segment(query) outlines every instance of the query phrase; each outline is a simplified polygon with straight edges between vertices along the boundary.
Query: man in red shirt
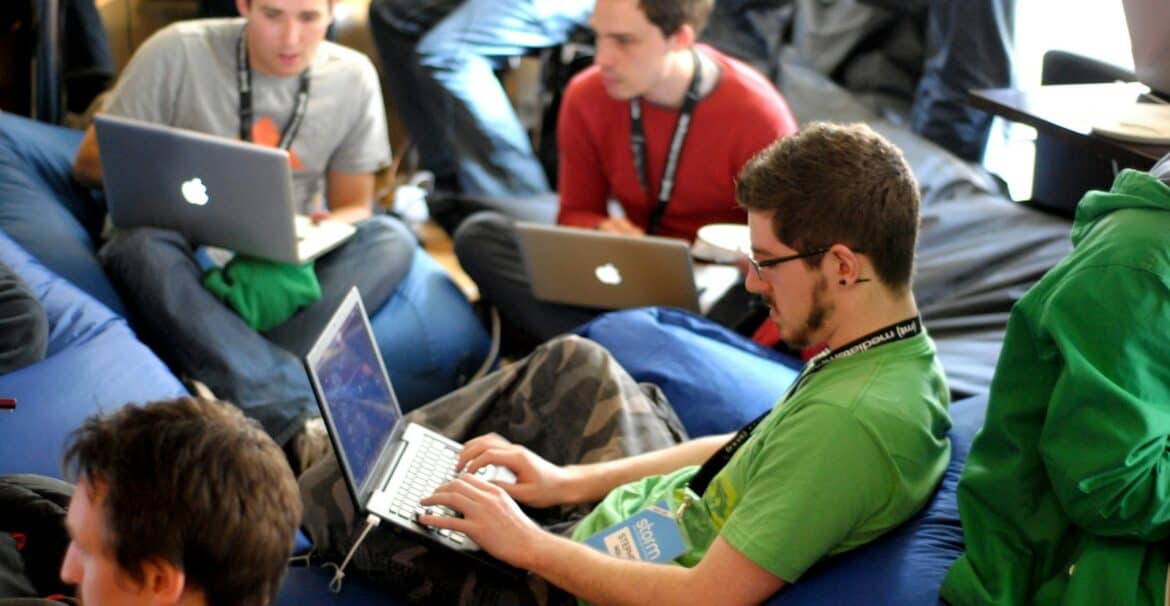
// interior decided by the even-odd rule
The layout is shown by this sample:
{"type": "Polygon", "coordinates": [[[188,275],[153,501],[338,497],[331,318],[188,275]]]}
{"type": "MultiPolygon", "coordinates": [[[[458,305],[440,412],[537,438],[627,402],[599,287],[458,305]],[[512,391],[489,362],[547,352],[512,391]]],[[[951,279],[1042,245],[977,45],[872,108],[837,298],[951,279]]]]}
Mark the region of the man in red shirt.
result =
{"type": "MultiPolygon", "coordinates": [[[[593,66],[576,77],[569,85],[558,121],[560,223],[632,235],[649,233],[693,240],[699,227],[710,223],[746,221],[734,197],[734,177],[747,160],[776,139],[795,132],[797,125],[785,101],[766,79],[742,63],[695,42],[711,10],[714,0],[598,0],[591,21],[597,48],[593,66]],[[609,216],[606,205],[611,198],[620,203],[625,216],[609,216]]],[[[533,296],[510,219],[495,213],[482,213],[467,219],[455,234],[455,247],[460,263],[476,283],[484,300],[497,306],[505,321],[533,343],[544,341],[593,317],[598,310],[539,302],[533,296]]]]}

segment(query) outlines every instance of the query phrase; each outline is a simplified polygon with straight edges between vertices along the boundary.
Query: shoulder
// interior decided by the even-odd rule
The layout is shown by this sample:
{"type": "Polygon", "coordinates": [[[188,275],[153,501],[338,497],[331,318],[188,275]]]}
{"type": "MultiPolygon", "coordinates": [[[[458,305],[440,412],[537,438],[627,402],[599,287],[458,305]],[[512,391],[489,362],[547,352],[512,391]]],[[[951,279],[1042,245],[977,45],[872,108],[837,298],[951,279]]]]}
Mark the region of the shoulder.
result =
{"type": "Polygon", "coordinates": [[[949,390],[932,341],[925,333],[902,341],[881,345],[845,358],[833,361],[810,377],[805,387],[794,395],[794,400],[806,398],[850,410],[860,419],[866,422],[883,418],[892,413],[896,417],[914,424],[931,423],[946,416],[949,403],[949,390]]]}
{"type": "Polygon", "coordinates": [[[151,66],[155,69],[176,70],[188,65],[201,65],[221,63],[231,56],[233,46],[244,26],[244,19],[202,19],[176,22],[157,31],[144,42],[133,55],[132,62],[140,66],[151,66]]]}
{"type": "Polygon", "coordinates": [[[780,95],[773,83],[767,80],[760,72],[743,62],[725,54],[710,46],[702,45],[701,50],[715,60],[721,66],[722,74],[721,85],[726,85],[740,91],[749,93],[754,97],[779,100],[780,95]]]}
{"type": "Polygon", "coordinates": [[[161,29],[150,37],[143,47],[164,48],[178,48],[201,51],[208,48],[223,48],[235,43],[244,25],[244,21],[241,17],[230,19],[200,19],[175,22],[161,29]]]}
{"type": "Polygon", "coordinates": [[[316,72],[329,76],[361,79],[359,80],[377,82],[377,74],[372,62],[367,55],[351,48],[329,41],[321,41],[312,64],[312,69],[316,72]]]}
{"type": "Polygon", "coordinates": [[[599,100],[612,100],[607,93],[601,76],[600,69],[596,66],[590,66],[573,77],[566,88],[564,104],[573,105],[584,103],[593,103],[599,100]]]}
{"type": "Polygon", "coordinates": [[[758,150],[757,145],[762,142],[770,143],[777,137],[789,135],[797,130],[797,120],[783,97],[772,83],[755,69],[710,47],[702,46],[702,50],[716,60],[721,70],[720,82],[711,95],[707,110],[725,116],[735,116],[735,120],[728,120],[729,128],[742,130],[744,143],[749,143],[751,154],[758,150]]]}

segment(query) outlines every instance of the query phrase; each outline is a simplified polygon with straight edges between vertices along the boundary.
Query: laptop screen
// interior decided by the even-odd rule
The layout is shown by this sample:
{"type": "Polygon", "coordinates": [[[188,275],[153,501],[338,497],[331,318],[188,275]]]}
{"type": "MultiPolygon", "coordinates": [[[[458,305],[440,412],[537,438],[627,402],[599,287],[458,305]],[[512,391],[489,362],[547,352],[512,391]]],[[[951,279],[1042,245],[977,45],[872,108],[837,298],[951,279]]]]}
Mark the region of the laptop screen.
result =
{"type": "Polygon", "coordinates": [[[1163,96],[1170,98],[1170,0],[1122,0],[1130,36],[1136,75],[1141,82],[1163,96]]]}
{"type": "Polygon", "coordinates": [[[328,411],[341,452],[351,471],[356,491],[364,486],[375,464],[380,451],[400,416],[399,409],[376,347],[374,338],[355,292],[341,307],[348,310],[340,321],[335,318],[313,349],[322,353],[311,361],[311,370],[318,380],[321,403],[328,411]]]}

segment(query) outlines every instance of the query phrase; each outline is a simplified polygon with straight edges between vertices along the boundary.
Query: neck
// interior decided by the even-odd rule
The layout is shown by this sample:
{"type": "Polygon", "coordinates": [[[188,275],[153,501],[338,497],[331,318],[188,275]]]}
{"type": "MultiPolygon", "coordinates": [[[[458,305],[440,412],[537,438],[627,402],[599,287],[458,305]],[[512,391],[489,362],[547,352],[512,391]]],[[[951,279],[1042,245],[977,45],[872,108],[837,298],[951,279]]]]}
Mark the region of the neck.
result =
{"type": "Polygon", "coordinates": [[[908,291],[903,295],[895,295],[875,280],[873,284],[853,285],[853,289],[864,288],[870,291],[857,297],[844,297],[835,312],[837,321],[832,332],[825,341],[831,349],[835,350],[841,346],[876,331],[918,315],[918,310],[912,293],[908,291]]]}
{"type": "Polygon", "coordinates": [[[663,107],[677,108],[682,106],[692,79],[695,73],[696,66],[692,49],[688,48],[683,50],[673,52],[667,59],[667,73],[655,87],[642,96],[647,102],[663,107]]]}

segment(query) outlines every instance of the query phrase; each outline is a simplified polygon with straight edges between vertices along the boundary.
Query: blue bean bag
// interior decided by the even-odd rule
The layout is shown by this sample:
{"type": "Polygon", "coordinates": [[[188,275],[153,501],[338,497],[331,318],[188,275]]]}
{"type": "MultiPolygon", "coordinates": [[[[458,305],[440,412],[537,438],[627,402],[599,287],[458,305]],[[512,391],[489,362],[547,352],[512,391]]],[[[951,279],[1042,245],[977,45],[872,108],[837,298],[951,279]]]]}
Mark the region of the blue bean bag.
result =
{"type": "Polygon", "coordinates": [[[795,378],[801,366],[801,361],[760,346],[750,340],[692,313],[672,308],[642,308],[605,314],[579,327],[576,332],[605,346],[636,381],[654,383],[662,389],[692,437],[734,432],[775,404],[795,378]]]}
{"type": "Polygon", "coordinates": [[[273,606],[312,606],[330,604],[353,606],[377,605],[382,606],[400,606],[405,603],[391,597],[357,575],[347,575],[344,579],[341,591],[336,594],[329,590],[329,583],[333,575],[332,570],[316,567],[290,567],[273,606]]]}
{"type": "Polygon", "coordinates": [[[69,176],[73,157],[82,137],[82,132],[48,125],[10,114],[0,113],[0,229],[53,271],[79,287],[118,314],[125,316],[124,305],[105,275],[95,254],[96,245],[105,213],[104,199],[78,184],[69,176]]]}
{"type": "Polygon", "coordinates": [[[0,474],[29,473],[60,477],[60,463],[67,437],[89,415],[100,410],[111,410],[130,402],[144,402],[187,394],[185,389],[158,358],[138,340],[122,318],[68,281],[50,271],[6,235],[0,231],[0,261],[13,268],[26,282],[40,300],[49,322],[50,332],[46,356],[42,361],[8,374],[0,375],[0,396],[15,397],[18,402],[15,412],[0,413],[0,442],[3,446],[0,462],[0,474]]]}

